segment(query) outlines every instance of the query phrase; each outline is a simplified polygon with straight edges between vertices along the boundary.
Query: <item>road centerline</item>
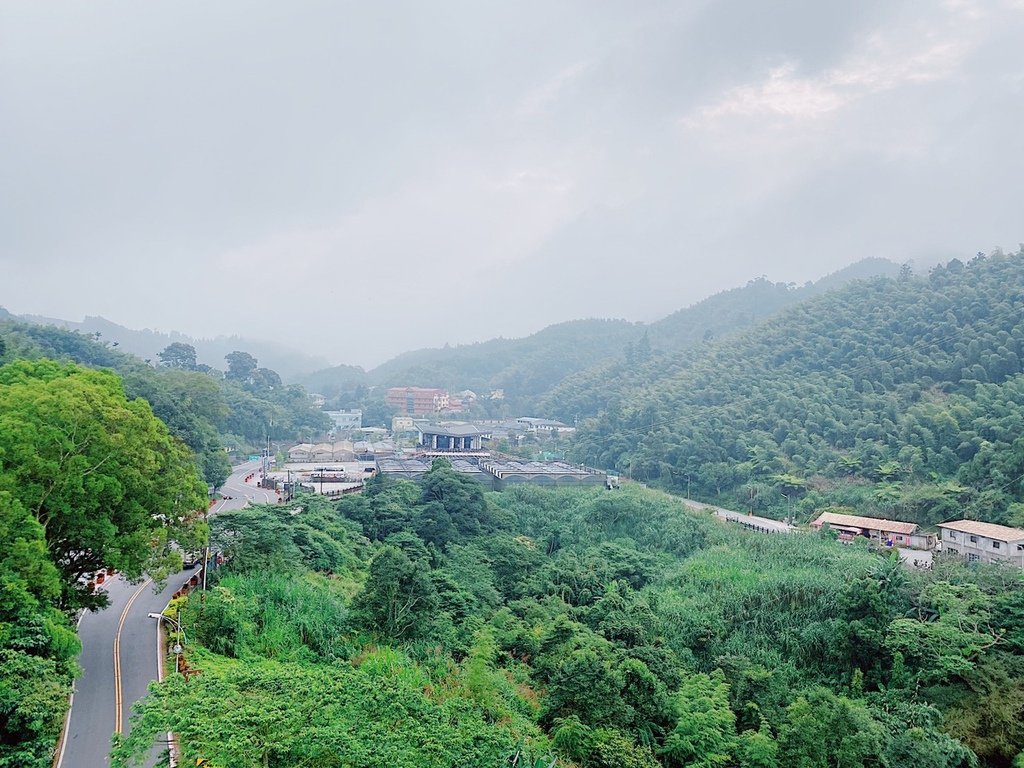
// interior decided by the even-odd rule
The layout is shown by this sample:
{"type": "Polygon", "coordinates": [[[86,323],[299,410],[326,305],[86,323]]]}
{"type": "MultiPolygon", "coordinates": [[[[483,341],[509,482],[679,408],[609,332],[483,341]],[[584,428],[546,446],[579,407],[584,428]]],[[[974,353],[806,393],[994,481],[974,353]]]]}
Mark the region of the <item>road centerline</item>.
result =
{"type": "Polygon", "coordinates": [[[145,588],[151,583],[153,579],[148,579],[141,584],[128,601],[120,617],[114,639],[113,647],[114,663],[114,681],[116,709],[115,714],[115,733],[121,735],[123,731],[122,702],[122,686],[120,662],[120,642],[122,630],[129,611],[135,601],[145,588]]]}

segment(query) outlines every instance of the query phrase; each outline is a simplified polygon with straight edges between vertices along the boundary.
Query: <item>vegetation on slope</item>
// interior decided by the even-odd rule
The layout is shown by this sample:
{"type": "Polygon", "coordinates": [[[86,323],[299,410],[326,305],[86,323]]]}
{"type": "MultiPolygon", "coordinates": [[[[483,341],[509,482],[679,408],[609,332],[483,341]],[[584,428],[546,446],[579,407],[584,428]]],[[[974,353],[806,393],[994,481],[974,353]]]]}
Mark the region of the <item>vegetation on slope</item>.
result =
{"type": "Polygon", "coordinates": [[[161,352],[161,365],[154,366],[92,337],[54,327],[0,322],[0,336],[7,353],[0,349],[0,363],[13,360],[46,358],[74,362],[87,367],[114,370],[121,378],[129,400],[144,399],[173,435],[183,441],[194,453],[202,475],[210,485],[219,486],[229,475],[230,466],[225,446],[245,455],[266,447],[267,439],[278,441],[312,437],[326,430],[330,424],[298,385],[284,385],[275,371],[259,367],[257,360],[247,353],[236,351],[227,356],[224,373],[197,363],[195,349],[177,341],[161,352]]]}
{"type": "Polygon", "coordinates": [[[423,485],[377,479],[367,494],[331,503],[307,496],[289,507],[242,512],[213,526],[230,551],[215,587],[203,597],[192,595],[180,608],[193,643],[185,652],[198,677],[170,679],[142,706],[118,760],[145,753],[153,736],[168,729],[181,733],[184,758],[224,766],[494,765],[520,757],[568,766],[891,766],[1007,766],[1024,748],[1024,581],[1013,569],[970,569],[943,561],[933,571],[909,573],[883,556],[814,535],[762,536],[689,510],[671,497],[629,485],[621,492],[520,489],[487,495],[439,461],[423,485]]]}
{"type": "Polygon", "coordinates": [[[45,360],[13,362],[0,367],[0,766],[41,768],[49,765],[66,708],[79,648],[73,621],[75,610],[103,606],[105,595],[93,594],[89,580],[92,571],[113,567],[134,578],[146,570],[156,578],[182,565],[173,544],[196,547],[206,533],[195,512],[206,507],[206,488],[198,476],[190,449],[169,434],[144,400],[128,400],[118,378],[108,371],[96,371],[45,360]]]}
{"type": "MultiPolygon", "coordinates": [[[[497,339],[475,344],[407,352],[364,374],[362,370],[343,365],[305,376],[301,383],[333,400],[340,407],[370,407],[382,398],[370,396],[369,387],[411,386],[440,387],[455,392],[468,389],[484,396],[496,388],[504,391],[505,401],[481,404],[480,416],[495,417],[534,412],[538,400],[567,377],[586,370],[608,359],[629,365],[647,360],[651,353],[670,353],[688,348],[704,340],[724,336],[747,327],[794,304],[851,281],[877,275],[895,276],[899,266],[884,259],[866,259],[805,287],[772,282],[763,277],[749,282],[746,286],[719,293],[651,324],[593,319],[556,324],[522,339],[497,339]]],[[[571,409],[561,417],[570,419],[575,412],[571,409]]]]}
{"type": "Polygon", "coordinates": [[[1014,505],[1024,500],[1024,444],[1020,439],[1024,321],[1024,253],[975,259],[934,269],[925,279],[872,279],[803,303],[737,337],[706,344],[686,354],[659,357],[642,367],[611,365],[565,382],[547,401],[558,415],[589,408],[599,415],[581,424],[574,455],[599,457],[598,462],[636,478],[754,513],[808,515],[828,505],[851,507],[869,514],[934,524],[966,509],[971,516],[1001,523],[1022,522],[1014,505]]]}

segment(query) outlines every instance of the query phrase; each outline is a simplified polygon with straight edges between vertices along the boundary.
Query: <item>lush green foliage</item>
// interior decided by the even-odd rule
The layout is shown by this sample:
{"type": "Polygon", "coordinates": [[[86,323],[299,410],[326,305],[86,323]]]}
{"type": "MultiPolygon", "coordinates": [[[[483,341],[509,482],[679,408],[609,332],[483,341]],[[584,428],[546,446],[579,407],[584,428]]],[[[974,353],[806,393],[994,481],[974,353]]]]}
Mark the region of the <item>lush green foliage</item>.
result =
{"type": "Polygon", "coordinates": [[[1024,254],[995,255],[964,265],[957,261],[933,270],[927,278],[875,279],[808,301],[741,335],[711,343],[684,355],[659,357],[640,367],[607,366],[565,383],[550,399],[551,409],[561,416],[587,409],[599,417],[582,423],[573,453],[579,459],[597,455],[599,466],[617,466],[621,473],[735,508],[781,517],[791,513],[806,517],[827,505],[853,507],[863,514],[932,523],[958,516],[966,505],[974,516],[1006,524],[1011,503],[1024,500],[1024,455],[1019,404],[1024,393],[1021,340],[1024,333],[1024,254]]]}
{"type": "Polygon", "coordinates": [[[206,489],[197,475],[190,451],[171,436],[143,400],[128,401],[116,375],[45,361],[12,363],[0,369],[0,484],[42,527],[48,554],[61,576],[63,604],[74,607],[93,605],[93,596],[82,580],[83,575],[111,566],[135,578],[146,569],[157,575],[167,551],[152,542],[167,543],[169,536],[182,536],[194,524],[196,511],[206,507],[206,489]]]}
{"type": "Polygon", "coordinates": [[[266,448],[267,440],[311,439],[328,429],[329,421],[312,403],[301,386],[284,384],[275,371],[258,367],[258,361],[246,352],[233,351],[226,358],[227,375],[196,362],[195,348],[182,342],[171,343],[160,355],[162,365],[155,367],[90,337],[53,327],[0,322],[0,335],[7,353],[0,352],[0,361],[46,357],[114,371],[123,379],[125,393],[130,400],[145,399],[173,436],[183,441],[194,452],[196,463],[208,485],[220,486],[231,472],[226,447],[244,455],[266,448]]]}
{"type": "Polygon", "coordinates": [[[142,710],[120,759],[144,752],[153,734],[172,729],[182,734],[186,758],[205,757],[224,767],[259,765],[494,765],[524,750],[534,759],[553,749],[561,765],[596,766],[890,766],[1006,766],[1023,748],[1019,613],[1024,604],[1024,580],[1010,568],[973,569],[942,561],[930,572],[911,572],[877,554],[814,535],[762,536],[691,510],[669,496],[628,484],[619,492],[524,488],[482,496],[440,461],[422,485],[378,479],[366,494],[332,504],[318,500],[240,512],[214,524],[213,534],[233,546],[216,587],[181,606],[183,622],[198,645],[185,653],[202,675],[162,685],[142,710]],[[439,519],[450,520],[443,535],[430,538],[439,519]]]}
{"type": "Polygon", "coordinates": [[[67,703],[79,644],[72,627],[73,610],[103,605],[104,595],[93,595],[88,574],[103,568],[115,568],[136,577],[145,570],[157,578],[181,564],[180,556],[171,550],[172,541],[192,543],[204,534],[195,514],[206,505],[206,493],[188,448],[170,434],[143,399],[129,400],[115,374],[44,360],[12,362],[0,368],[0,766],[49,766],[67,703]]]}

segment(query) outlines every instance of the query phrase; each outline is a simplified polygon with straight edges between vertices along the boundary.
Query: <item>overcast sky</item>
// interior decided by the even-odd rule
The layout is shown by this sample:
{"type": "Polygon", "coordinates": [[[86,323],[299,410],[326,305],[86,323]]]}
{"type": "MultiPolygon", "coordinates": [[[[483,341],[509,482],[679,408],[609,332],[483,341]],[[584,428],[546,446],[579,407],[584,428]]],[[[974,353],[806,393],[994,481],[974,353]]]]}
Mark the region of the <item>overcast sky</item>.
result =
{"type": "Polygon", "coordinates": [[[713,2],[351,2],[201,0],[45,3],[0,1],[0,304],[11,311],[72,319],[98,315],[123,325],[207,337],[235,334],[284,342],[339,362],[370,367],[404,350],[526,335],[556,322],[588,316],[650,321],[757,276],[803,284],[869,255],[926,265],[1024,241],[1024,58],[1024,1],[720,0],[713,2]]]}

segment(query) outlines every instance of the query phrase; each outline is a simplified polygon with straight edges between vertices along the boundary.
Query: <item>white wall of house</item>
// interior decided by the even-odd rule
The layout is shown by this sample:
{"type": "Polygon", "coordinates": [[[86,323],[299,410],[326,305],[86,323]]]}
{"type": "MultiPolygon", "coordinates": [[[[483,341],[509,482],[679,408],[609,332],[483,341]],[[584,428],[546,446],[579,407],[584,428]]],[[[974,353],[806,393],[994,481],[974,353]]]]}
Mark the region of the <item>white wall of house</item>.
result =
{"type": "Polygon", "coordinates": [[[957,554],[971,561],[984,562],[1013,562],[1024,566],[1024,540],[1018,541],[1003,541],[977,534],[960,531],[949,530],[940,526],[942,531],[943,551],[950,554],[957,554]]]}

